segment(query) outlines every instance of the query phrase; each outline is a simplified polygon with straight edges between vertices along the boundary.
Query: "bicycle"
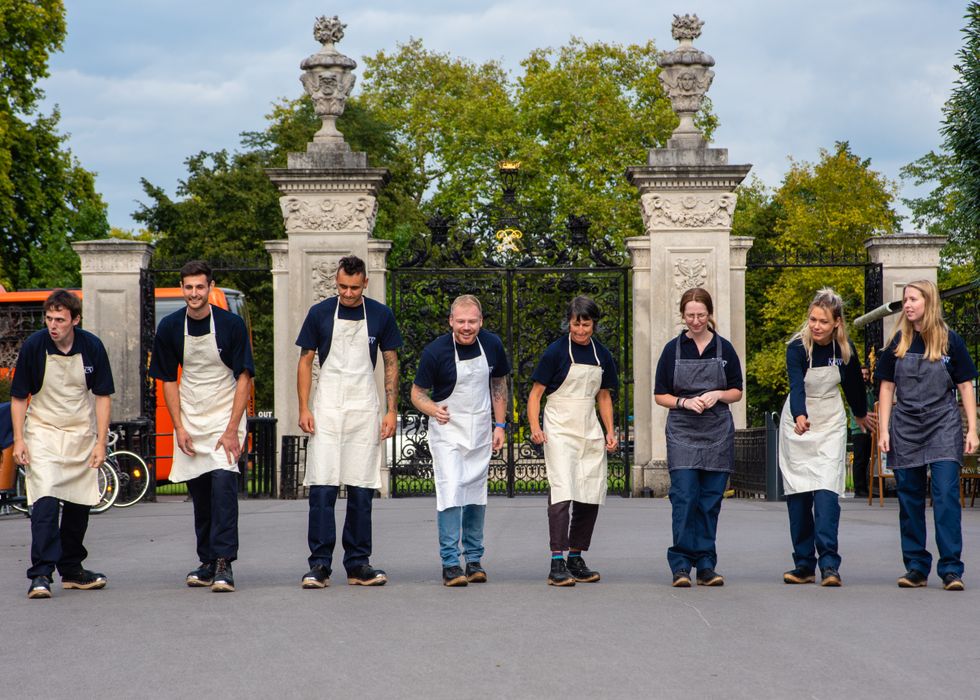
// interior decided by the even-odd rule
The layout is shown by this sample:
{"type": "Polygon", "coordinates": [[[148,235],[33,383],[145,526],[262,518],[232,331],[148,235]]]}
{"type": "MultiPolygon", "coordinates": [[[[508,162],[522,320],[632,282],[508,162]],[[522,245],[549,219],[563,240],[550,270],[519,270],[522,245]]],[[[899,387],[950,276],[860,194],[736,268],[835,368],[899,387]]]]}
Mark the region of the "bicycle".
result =
{"type": "MultiPolygon", "coordinates": [[[[150,482],[149,470],[144,460],[136,453],[125,450],[113,450],[120,437],[116,431],[110,431],[107,438],[107,449],[110,450],[103,465],[113,471],[117,478],[116,499],[110,505],[123,508],[132,506],[144,498],[148,490],[150,482]]],[[[102,512],[94,507],[92,512],[102,512]]]]}

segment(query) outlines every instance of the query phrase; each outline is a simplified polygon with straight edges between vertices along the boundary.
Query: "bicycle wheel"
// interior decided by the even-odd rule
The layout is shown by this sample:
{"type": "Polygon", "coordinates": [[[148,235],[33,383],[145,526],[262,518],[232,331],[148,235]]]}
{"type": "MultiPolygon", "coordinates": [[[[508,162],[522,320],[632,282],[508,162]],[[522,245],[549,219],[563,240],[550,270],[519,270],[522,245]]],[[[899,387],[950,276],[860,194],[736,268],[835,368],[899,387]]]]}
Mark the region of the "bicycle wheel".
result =
{"type": "Polygon", "coordinates": [[[99,488],[101,496],[100,501],[90,509],[92,513],[102,513],[113,505],[118,495],[119,487],[119,480],[111,462],[106,461],[99,467],[98,474],[99,488]]]}
{"type": "Polygon", "coordinates": [[[27,503],[26,472],[22,466],[18,466],[15,488],[16,492],[15,500],[9,504],[16,511],[30,515],[30,508],[27,503]]]}
{"type": "Polygon", "coordinates": [[[149,470],[144,460],[137,454],[127,451],[114,451],[106,458],[113,463],[119,479],[118,496],[114,504],[117,507],[129,507],[140,501],[147,493],[150,481],[149,470]]]}

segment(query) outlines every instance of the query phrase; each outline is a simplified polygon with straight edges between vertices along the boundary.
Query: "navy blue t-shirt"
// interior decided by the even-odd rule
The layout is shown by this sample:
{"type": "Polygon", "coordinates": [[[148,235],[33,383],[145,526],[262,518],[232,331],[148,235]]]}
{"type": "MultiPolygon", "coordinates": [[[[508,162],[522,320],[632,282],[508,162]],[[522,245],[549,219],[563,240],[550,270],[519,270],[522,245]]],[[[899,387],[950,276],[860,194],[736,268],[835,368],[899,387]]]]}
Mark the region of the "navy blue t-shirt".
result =
{"type": "Polygon", "coordinates": [[[369,348],[372,364],[376,366],[379,345],[382,352],[399,349],[403,342],[393,314],[390,308],[370,298],[362,297],[364,303],[355,307],[347,307],[341,304],[337,310],[339,297],[335,296],[318,303],[311,307],[302,326],[295,344],[306,350],[317,350],[321,367],[328,355],[331,347],[335,311],[341,320],[363,320],[366,305],[368,317],[367,330],[369,348]]]}
{"type": "MultiPolygon", "coordinates": [[[[431,399],[436,402],[443,400],[452,394],[456,380],[456,371],[454,355],[454,344],[452,332],[439,337],[427,345],[423,350],[415,378],[413,383],[423,389],[432,389],[431,399]]],[[[478,342],[467,345],[455,345],[460,360],[469,360],[480,356],[480,346],[485,351],[491,377],[498,378],[508,375],[510,368],[502,342],[498,336],[481,328],[477,337],[478,342]]]]}
{"type": "MultiPolygon", "coordinates": [[[[532,381],[545,385],[545,394],[549,395],[558,389],[566,378],[571,366],[569,355],[569,336],[566,334],[549,345],[541,357],[531,377],[532,381]]],[[[593,337],[592,343],[584,345],[574,342],[570,343],[575,363],[596,366],[596,354],[602,369],[602,377],[600,389],[607,389],[614,393],[618,387],[618,375],[615,361],[610,351],[593,337]],[[596,349],[593,353],[593,343],[596,349]]]]}
{"type": "MultiPolygon", "coordinates": [[[[246,326],[243,319],[235,314],[212,305],[211,309],[214,319],[216,342],[222,362],[232,370],[235,378],[247,371],[253,378],[255,374],[253,355],[246,326]]],[[[178,366],[183,365],[185,307],[163,318],[157,329],[149,371],[152,377],[167,382],[178,381],[178,366]]],[[[202,319],[187,318],[187,333],[194,337],[210,334],[210,316],[202,319]]]]}
{"type": "MultiPolygon", "coordinates": [[[[867,413],[867,399],[864,382],[861,371],[861,360],[854,346],[850,341],[851,355],[850,361],[845,365],[842,360],[840,346],[836,345],[836,340],[826,345],[812,344],[813,355],[812,362],[813,368],[834,365],[838,367],[846,400],[854,416],[863,418],[867,413]]],[[[786,363],[790,389],[790,410],[794,419],[802,414],[807,416],[804,379],[810,364],[801,339],[797,338],[788,344],[786,354],[786,363]]]]}
{"type": "Polygon", "coordinates": [[[19,354],[10,392],[12,397],[24,399],[39,392],[43,385],[47,355],[54,354],[65,356],[81,354],[88,389],[95,395],[108,396],[114,393],[114,384],[107,354],[103,344],[98,337],[75,326],[72,348],[64,354],[57,347],[46,329],[35,332],[24,343],[19,354]]]}
{"type": "Polygon", "coordinates": [[[717,341],[721,342],[721,355],[727,380],[724,389],[743,389],[743,381],[740,362],[735,350],[728,340],[714,332],[703,353],[699,353],[695,342],[685,334],[673,338],[665,345],[658,362],[655,375],[654,394],[675,394],[674,385],[674,374],[676,354],[676,345],[679,338],[681,343],[681,359],[707,359],[715,357],[717,341]]]}
{"type": "MultiPolygon", "coordinates": [[[[950,329],[948,337],[948,345],[947,354],[941,358],[954,384],[958,384],[975,379],[978,375],[977,369],[961,336],[950,329]]],[[[882,352],[878,358],[875,375],[878,380],[890,381],[894,382],[896,357],[894,352],[900,339],[900,331],[882,352]]],[[[920,334],[916,332],[910,345],[908,352],[916,354],[925,354],[925,344],[920,334]]]]}

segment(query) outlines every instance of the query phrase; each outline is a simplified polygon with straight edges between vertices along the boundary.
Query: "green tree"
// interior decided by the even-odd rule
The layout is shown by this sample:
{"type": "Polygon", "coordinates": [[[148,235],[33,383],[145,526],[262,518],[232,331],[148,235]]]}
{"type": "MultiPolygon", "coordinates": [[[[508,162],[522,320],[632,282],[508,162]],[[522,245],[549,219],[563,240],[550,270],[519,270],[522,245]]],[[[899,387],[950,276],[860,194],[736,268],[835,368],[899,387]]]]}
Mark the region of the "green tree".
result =
{"type": "MultiPolygon", "coordinates": [[[[779,189],[771,195],[755,181],[741,191],[732,233],[739,235],[754,235],[761,248],[754,254],[783,253],[802,260],[861,258],[865,240],[874,235],[895,234],[899,220],[892,208],[897,186],[872,169],[870,161],[854,154],[847,143],[837,143],[833,151],[822,150],[817,164],[793,162],[779,189]]],[[[804,321],[807,307],[817,289],[830,285],[843,297],[848,321],[863,313],[863,274],[860,268],[832,267],[751,270],[747,279],[747,389],[751,421],[758,424],[764,411],[778,411],[786,394],[785,343],[804,321]]],[[[853,338],[860,352],[862,345],[859,333],[853,338]]]]}
{"type": "Polygon", "coordinates": [[[0,143],[0,283],[18,286],[36,286],[75,285],[79,284],[78,259],[70,247],[70,241],[104,237],[108,231],[104,202],[95,190],[94,175],[83,168],[64,145],[65,136],[58,134],[59,113],[56,107],[49,116],[39,113],[38,105],[44,94],[36,83],[48,75],[48,61],[51,53],[61,49],[66,34],[65,11],[61,0],[0,0],[0,143]]]}
{"type": "Polygon", "coordinates": [[[949,154],[959,196],[957,217],[971,238],[973,255],[980,251],[980,172],[980,2],[970,2],[965,15],[966,25],[963,30],[964,44],[958,53],[959,62],[954,66],[958,76],[950,97],[944,108],[944,122],[942,128],[945,149],[949,154]]]}

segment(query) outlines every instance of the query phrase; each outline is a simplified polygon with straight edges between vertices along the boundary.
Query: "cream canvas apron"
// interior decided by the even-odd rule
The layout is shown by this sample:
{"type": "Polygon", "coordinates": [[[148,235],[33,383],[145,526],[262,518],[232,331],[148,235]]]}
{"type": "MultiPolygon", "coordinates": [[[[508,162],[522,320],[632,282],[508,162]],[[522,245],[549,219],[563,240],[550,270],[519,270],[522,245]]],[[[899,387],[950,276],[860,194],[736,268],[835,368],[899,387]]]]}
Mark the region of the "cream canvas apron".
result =
{"type": "Polygon", "coordinates": [[[480,348],[480,356],[461,362],[453,338],[456,381],[452,394],[445,400],[438,403],[447,405],[450,419],[446,425],[440,425],[431,417],[428,424],[428,441],[432,457],[437,499],[437,510],[466,505],[485,505],[487,501],[487,487],[489,463],[492,453],[492,417],[489,385],[490,371],[482,345],[476,340],[480,348]]]}
{"type": "MultiPolygon", "coordinates": [[[[237,385],[233,372],[221,359],[217,345],[213,312],[210,317],[210,333],[202,336],[190,336],[187,331],[187,321],[185,315],[183,364],[179,388],[181,420],[192,441],[195,455],[189,457],[177,447],[175,434],[173,464],[169,478],[173,482],[187,481],[209,472],[220,469],[238,472],[237,462],[229,464],[224,448],[214,449],[231,417],[237,385]]],[[[243,411],[238,432],[239,440],[244,449],[247,419],[243,411]]]]}
{"type": "Polygon", "coordinates": [[[27,471],[27,494],[29,505],[44,497],[51,497],[81,505],[96,505],[100,499],[98,483],[98,470],[90,468],[88,463],[96,443],[96,431],[94,403],[86,383],[82,353],[67,356],[47,354],[42,388],[31,397],[26,419],[24,436],[30,455],[30,465],[27,471]]]}
{"type": "Polygon", "coordinates": [[[368,340],[367,305],[364,303],[364,320],[339,320],[340,302],[338,298],[329,352],[321,367],[313,404],[315,431],[308,443],[304,486],[323,485],[345,485],[368,488],[380,488],[382,447],[380,439],[380,407],[368,340]]]}
{"type": "Polygon", "coordinates": [[[804,378],[807,413],[811,428],[802,435],[796,435],[788,396],[782,410],[778,443],[778,458],[785,491],[787,495],[825,489],[841,495],[845,489],[846,439],[846,416],[840,391],[840,369],[835,365],[813,368],[811,356],[809,368],[804,378]]]}
{"type": "Polygon", "coordinates": [[[596,397],[601,387],[602,371],[594,343],[590,341],[597,365],[576,364],[572,355],[571,340],[569,336],[569,356],[571,364],[567,376],[557,390],[548,396],[544,412],[544,431],[548,438],[543,447],[550,490],[550,500],[552,504],[571,500],[585,503],[604,504],[607,487],[607,460],[604,435],[596,413],[596,397]]]}

